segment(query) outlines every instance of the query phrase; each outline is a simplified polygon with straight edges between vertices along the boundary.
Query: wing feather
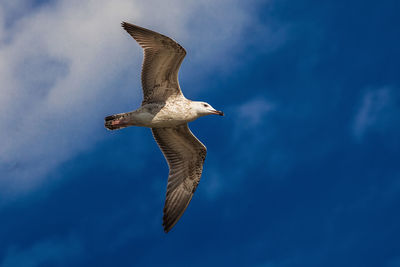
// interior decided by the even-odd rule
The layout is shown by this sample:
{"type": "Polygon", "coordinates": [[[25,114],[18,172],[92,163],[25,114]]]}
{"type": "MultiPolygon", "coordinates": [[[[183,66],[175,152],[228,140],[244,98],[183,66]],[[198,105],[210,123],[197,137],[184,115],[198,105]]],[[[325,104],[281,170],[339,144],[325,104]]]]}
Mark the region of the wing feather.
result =
{"type": "Polygon", "coordinates": [[[192,133],[186,124],[173,128],[152,128],[152,132],[154,137],[165,157],[168,163],[170,169],[168,181],[163,220],[164,231],[167,232],[176,224],[186,209],[190,202],[200,180],[201,175],[206,153],[206,148],[192,133]]]}
{"type": "Polygon", "coordinates": [[[126,22],[122,22],[122,27],[137,41],[144,51],[144,58],[142,66],[142,85],[144,97],[142,105],[147,103],[164,102],[170,97],[174,95],[178,95],[182,94],[179,84],[178,77],[179,69],[186,53],[185,49],[177,43],[177,42],[166,36],[158,33],[126,22]]]}

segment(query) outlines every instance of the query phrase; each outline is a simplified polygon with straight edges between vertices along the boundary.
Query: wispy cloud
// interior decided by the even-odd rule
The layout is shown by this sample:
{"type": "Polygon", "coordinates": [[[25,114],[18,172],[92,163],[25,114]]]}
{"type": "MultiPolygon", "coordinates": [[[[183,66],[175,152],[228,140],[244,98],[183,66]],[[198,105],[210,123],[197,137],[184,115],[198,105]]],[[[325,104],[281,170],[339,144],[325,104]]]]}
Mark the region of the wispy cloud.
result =
{"type": "MultiPolygon", "coordinates": [[[[46,174],[62,162],[93,145],[104,137],[103,118],[106,114],[126,111],[141,101],[139,71],[142,55],[140,49],[119,26],[120,20],[127,20],[165,33],[180,41],[193,55],[194,63],[208,68],[196,68],[196,76],[202,75],[220,63],[215,57],[233,58],[236,52],[241,49],[239,45],[242,31],[248,24],[252,23],[253,17],[247,3],[234,0],[216,1],[204,0],[192,2],[177,0],[167,2],[158,0],[144,2],[138,1],[117,0],[112,2],[103,0],[97,1],[60,0],[32,8],[23,1],[4,1],[0,6],[0,14],[9,14],[5,17],[0,16],[0,88],[0,143],[0,169],[2,173],[0,180],[0,188],[2,197],[14,195],[34,188],[43,181],[46,174]],[[220,13],[229,14],[222,19],[220,13]]],[[[188,79],[192,75],[185,73],[188,79]]]]}
{"type": "Polygon", "coordinates": [[[261,123],[263,119],[265,119],[266,115],[275,108],[275,105],[270,102],[269,102],[263,98],[257,98],[246,102],[239,106],[237,112],[240,116],[240,118],[243,122],[249,126],[254,127],[255,127],[261,123]]]}
{"type": "Polygon", "coordinates": [[[13,267],[18,266],[31,267],[42,266],[42,264],[50,264],[53,266],[68,266],[73,265],[73,259],[77,257],[83,250],[83,246],[77,238],[70,236],[64,239],[57,239],[40,241],[27,248],[21,248],[13,247],[9,248],[5,255],[4,260],[0,264],[1,267],[13,267]]]}
{"type": "Polygon", "coordinates": [[[369,90],[362,96],[361,103],[354,118],[352,126],[352,134],[358,141],[362,141],[363,138],[368,131],[375,128],[380,127],[383,131],[388,130],[389,124],[393,123],[392,118],[391,118],[396,108],[395,104],[395,100],[397,96],[391,88],[387,87],[377,89],[369,90]]]}
{"type": "Polygon", "coordinates": [[[387,267],[399,267],[400,265],[400,257],[396,257],[398,258],[390,259],[388,260],[387,267]]]}
{"type": "Polygon", "coordinates": [[[261,163],[258,161],[273,161],[277,155],[276,151],[269,151],[265,153],[269,146],[269,143],[273,140],[272,136],[276,133],[272,131],[269,133],[264,130],[271,127],[272,123],[268,116],[277,109],[277,105],[261,96],[259,97],[250,99],[229,108],[226,112],[229,117],[225,118],[230,121],[231,125],[226,127],[228,138],[225,139],[227,143],[229,154],[223,155],[208,155],[208,160],[205,166],[207,175],[207,182],[202,184],[205,189],[205,196],[211,201],[220,196],[222,192],[226,194],[229,190],[235,191],[239,188],[241,184],[249,174],[254,166],[261,163]],[[229,158],[229,166],[223,165],[218,159],[218,157],[229,158]],[[226,186],[226,180],[229,176],[229,186],[226,186]],[[233,167],[232,163],[236,164],[241,167],[233,167]]]}

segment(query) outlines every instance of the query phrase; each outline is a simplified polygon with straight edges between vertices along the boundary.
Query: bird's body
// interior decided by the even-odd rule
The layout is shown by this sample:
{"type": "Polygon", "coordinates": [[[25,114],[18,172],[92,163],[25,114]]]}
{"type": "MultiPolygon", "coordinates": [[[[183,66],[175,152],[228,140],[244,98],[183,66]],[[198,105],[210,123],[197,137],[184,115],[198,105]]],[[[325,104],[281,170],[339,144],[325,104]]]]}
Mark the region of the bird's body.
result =
{"type": "Polygon", "coordinates": [[[107,117],[110,119],[107,124],[113,124],[122,128],[123,125],[130,126],[137,126],[153,128],[173,127],[193,121],[199,117],[195,110],[191,108],[191,101],[182,96],[181,96],[164,103],[151,103],[143,105],[136,110],[131,112],[118,114],[107,117]]]}
{"type": "Polygon", "coordinates": [[[134,111],[112,115],[105,118],[105,127],[111,130],[121,129],[130,126],[138,126],[151,128],[154,138],[167,160],[170,170],[168,180],[166,199],[164,209],[163,224],[165,232],[169,231],[181,217],[188,205],[199,183],[206,154],[206,147],[193,135],[186,124],[202,116],[214,114],[223,115],[222,111],[217,111],[205,102],[186,100],[181,91],[178,80],[178,70],[187,52],[178,43],[166,36],[138,26],[123,22],[122,26],[142,47],[144,51],[144,57],[142,69],[142,84],[144,97],[141,107],[134,111]]]}

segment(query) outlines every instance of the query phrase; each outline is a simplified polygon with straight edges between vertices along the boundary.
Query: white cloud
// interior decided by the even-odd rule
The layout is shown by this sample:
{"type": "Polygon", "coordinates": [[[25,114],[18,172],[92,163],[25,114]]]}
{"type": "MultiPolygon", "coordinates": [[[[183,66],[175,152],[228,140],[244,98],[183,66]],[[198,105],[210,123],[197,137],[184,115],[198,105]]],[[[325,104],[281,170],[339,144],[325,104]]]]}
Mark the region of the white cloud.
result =
{"type": "Polygon", "coordinates": [[[0,196],[5,197],[17,196],[23,192],[28,192],[42,183],[45,175],[61,163],[93,145],[104,137],[106,132],[103,128],[103,117],[112,113],[122,112],[135,108],[135,103],[139,104],[141,96],[139,72],[142,55],[141,50],[119,25],[123,19],[156,30],[173,37],[187,48],[192,66],[187,68],[197,73],[185,73],[186,78],[201,76],[214,67],[234,58],[235,53],[241,49],[240,40],[243,29],[254,22],[249,3],[236,0],[213,1],[209,0],[190,1],[176,0],[167,2],[160,0],[144,1],[120,0],[113,1],[99,0],[95,1],[61,0],[33,8],[25,1],[2,1],[0,5],[0,94],[0,172],[0,196]]]}

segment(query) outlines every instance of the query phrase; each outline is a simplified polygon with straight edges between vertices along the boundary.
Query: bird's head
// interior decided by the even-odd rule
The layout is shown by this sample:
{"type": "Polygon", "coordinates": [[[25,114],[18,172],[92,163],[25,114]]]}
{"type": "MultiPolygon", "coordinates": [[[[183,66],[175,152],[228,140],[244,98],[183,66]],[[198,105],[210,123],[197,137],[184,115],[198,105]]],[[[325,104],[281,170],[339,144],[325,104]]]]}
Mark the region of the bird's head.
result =
{"type": "Polygon", "coordinates": [[[211,114],[217,115],[224,116],[224,113],[215,109],[209,104],[205,102],[195,101],[193,101],[192,104],[192,108],[194,109],[198,116],[200,116],[213,115],[211,114]]]}

